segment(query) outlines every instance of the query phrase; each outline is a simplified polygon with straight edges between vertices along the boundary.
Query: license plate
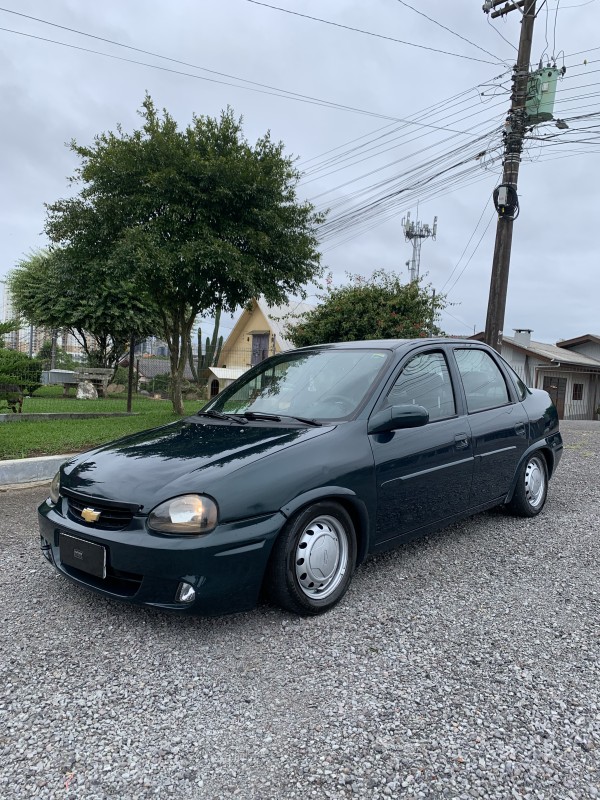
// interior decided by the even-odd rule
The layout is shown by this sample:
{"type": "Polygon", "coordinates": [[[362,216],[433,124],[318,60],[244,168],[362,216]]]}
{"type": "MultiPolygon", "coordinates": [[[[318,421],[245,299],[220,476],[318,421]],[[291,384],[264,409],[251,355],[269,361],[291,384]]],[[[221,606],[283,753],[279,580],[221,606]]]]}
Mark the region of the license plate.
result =
{"type": "Polygon", "coordinates": [[[61,562],[66,565],[70,566],[97,577],[106,578],[106,548],[98,544],[84,540],[63,533],[59,533],[59,549],[61,562]]]}

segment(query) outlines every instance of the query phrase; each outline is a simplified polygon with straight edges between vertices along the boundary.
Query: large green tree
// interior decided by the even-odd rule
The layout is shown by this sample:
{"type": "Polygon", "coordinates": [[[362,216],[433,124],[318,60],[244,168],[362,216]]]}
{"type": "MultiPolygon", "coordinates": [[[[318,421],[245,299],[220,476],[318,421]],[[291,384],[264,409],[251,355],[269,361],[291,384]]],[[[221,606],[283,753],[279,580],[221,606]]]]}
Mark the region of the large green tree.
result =
{"type": "Polygon", "coordinates": [[[397,275],[378,270],[368,279],[350,275],[350,283],[340,287],[329,287],[318,306],[297,320],[290,319],[286,336],[298,347],[321,343],[394,338],[415,338],[442,334],[437,324],[439,314],[446,305],[445,296],[433,294],[430,288],[417,281],[403,284],[397,275]]]}
{"type": "Polygon", "coordinates": [[[126,351],[132,333],[140,336],[156,332],[158,328],[157,313],[142,298],[132,278],[112,261],[91,258],[80,261],[69,248],[58,248],[51,251],[39,250],[22,259],[9,276],[9,285],[14,306],[29,323],[52,330],[65,329],[72,333],[84,349],[90,365],[115,368],[126,351]]]}
{"type": "Polygon", "coordinates": [[[233,310],[261,293],[270,304],[282,303],[319,273],[316,228],[321,220],[309,203],[299,202],[295,193],[299,176],[291,158],[284,155],[282,144],[273,142],[268,133],[251,146],[243,136],[241,123],[228,108],[218,119],[198,115],[183,131],[166,111],[159,113],[148,95],[141,110],[142,128],[130,134],[121,130],[97,135],[92,146],[69,145],[81,162],[72,180],[80,193],[49,205],[46,230],[51,239],[68,253],[72,263],[94,264],[100,269],[116,264],[134,283],[147,304],[155,307],[160,317],[162,333],[170,349],[173,406],[178,413],[183,413],[181,390],[191,329],[197,314],[233,310]]]}

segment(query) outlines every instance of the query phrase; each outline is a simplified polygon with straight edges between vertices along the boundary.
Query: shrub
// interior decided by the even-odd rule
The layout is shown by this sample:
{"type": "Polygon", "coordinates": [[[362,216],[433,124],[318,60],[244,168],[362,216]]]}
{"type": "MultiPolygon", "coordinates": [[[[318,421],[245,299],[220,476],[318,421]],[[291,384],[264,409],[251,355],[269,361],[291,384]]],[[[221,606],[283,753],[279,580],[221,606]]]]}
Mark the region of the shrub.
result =
{"type": "Polygon", "coordinates": [[[4,349],[0,349],[0,376],[3,376],[3,382],[18,384],[25,394],[32,394],[35,390],[41,386],[41,376],[42,366],[40,361],[14,350],[4,349]]]}

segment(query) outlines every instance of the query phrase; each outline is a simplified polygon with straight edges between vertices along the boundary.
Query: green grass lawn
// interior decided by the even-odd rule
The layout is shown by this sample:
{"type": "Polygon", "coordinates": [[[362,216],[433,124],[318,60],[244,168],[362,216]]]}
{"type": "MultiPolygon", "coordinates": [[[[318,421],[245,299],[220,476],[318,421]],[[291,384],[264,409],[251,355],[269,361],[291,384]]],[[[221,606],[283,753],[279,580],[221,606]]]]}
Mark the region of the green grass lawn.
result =
{"type": "MultiPolygon", "coordinates": [[[[132,410],[137,415],[128,417],[26,421],[0,424],[0,460],[78,452],[131,433],[175,421],[178,417],[173,413],[170,401],[133,396],[132,410]]],[[[126,396],[111,396],[104,399],[84,401],[62,397],[62,387],[45,387],[37,391],[35,396],[24,398],[23,413],[96,412],[126,411],[126,396]]],[[[186,413],[193,413],[203,406],[203,401],[195,400],[185,402],[186,413]]],[[[10,410],[2,407],[0,413],[10,410]]]]}

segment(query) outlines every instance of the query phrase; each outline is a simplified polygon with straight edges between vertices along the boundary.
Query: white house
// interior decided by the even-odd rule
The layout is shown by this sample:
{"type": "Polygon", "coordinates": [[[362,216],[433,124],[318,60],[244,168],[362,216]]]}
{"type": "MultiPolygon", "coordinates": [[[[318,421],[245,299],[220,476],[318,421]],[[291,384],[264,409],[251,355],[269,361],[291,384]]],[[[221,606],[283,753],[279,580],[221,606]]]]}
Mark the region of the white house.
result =
{"type": "Polygon", "coordinates": [[[502,355],[527,385],[533,388],[542,388],[549,392],[558,410],[561,419],[596,419],[597,410],[600,405],[600,336],[589,334],[572,339],[560,341],[555,345],[538,342],[531,339],[531,329],[515,329],[514,337],[503,336],[502,355]]]}

